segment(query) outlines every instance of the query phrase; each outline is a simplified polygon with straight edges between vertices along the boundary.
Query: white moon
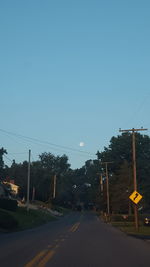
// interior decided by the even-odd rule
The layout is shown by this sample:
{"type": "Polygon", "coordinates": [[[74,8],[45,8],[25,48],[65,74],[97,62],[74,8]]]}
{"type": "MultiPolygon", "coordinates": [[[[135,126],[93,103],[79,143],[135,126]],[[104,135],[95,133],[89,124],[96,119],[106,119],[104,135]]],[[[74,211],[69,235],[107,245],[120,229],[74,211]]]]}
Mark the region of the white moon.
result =
{"type": "Polygon", "coordinates": [[[85,146],[84,142],[80,142],[79,145],[81,147],[85,146]]]}

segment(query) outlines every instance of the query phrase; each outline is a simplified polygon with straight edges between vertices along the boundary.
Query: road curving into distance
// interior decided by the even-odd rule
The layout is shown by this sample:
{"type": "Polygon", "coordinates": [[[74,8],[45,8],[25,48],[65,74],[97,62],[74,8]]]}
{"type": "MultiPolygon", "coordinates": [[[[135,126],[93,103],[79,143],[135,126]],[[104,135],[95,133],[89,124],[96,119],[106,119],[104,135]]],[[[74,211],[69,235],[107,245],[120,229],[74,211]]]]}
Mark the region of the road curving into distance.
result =
{"type": "Polygon", "coordinates": [[[72,212],[59,220],[51,222],[47,224],[37,228],[10,234],[0,234],[0,267],[43,267],[45,266],[50,267],[129,267],[150,267],[150,244],[145,241],[130,237],[114,228],[111,226],[101,222],[95,214],[91,212],[72,212]]]}

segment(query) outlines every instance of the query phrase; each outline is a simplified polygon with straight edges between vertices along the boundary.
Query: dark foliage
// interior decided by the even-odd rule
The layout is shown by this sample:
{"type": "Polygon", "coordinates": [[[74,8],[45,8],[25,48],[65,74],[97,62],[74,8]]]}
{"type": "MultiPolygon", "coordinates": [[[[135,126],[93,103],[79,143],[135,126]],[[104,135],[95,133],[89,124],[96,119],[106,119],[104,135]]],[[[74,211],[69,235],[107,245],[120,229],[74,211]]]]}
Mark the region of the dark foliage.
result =
{"type": "Polygon", "coordinates": [[[17,209],[18,204],[16,200],[4,198],[1,198],[0,201],[0,208],[3,209],[9,210],[12,211],[16,211],[17,209]]]}
{"type": "Polygon", "coordinates": [[[4,229],[11,230],[16,229],[18,227],[18,223],[17,221],[13,216],[6,212],[2,210],[0,210],[0,227],[4,229]]]}

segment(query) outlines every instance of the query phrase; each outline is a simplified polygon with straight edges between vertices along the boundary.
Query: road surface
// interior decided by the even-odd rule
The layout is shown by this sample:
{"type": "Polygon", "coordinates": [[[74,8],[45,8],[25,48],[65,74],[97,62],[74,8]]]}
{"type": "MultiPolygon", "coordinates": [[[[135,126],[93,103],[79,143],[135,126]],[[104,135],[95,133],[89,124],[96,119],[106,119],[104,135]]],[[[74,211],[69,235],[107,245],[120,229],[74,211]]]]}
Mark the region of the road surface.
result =
{"type": "Polygon", "coordinates": [[[0,266],[3,267],[81,267],[150,267],[150,245],[148,242],[127,236],[113,227],[102,222],[91,212],[73,212],[57,221],[54,221],[35,229],[9,234],[0,234],[0,266]]]}

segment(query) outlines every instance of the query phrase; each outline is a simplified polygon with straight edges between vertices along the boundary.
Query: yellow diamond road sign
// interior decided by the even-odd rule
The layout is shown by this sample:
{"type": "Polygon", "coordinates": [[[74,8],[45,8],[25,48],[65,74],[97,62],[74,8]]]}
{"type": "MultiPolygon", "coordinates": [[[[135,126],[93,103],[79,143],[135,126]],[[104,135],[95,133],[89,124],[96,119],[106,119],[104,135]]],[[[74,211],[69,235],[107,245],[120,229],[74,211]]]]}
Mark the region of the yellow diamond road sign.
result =
{"type": "Polygon", "coordinates": [[[142,199],[142,195],[141,195],[136,191],[134,191],[129,197],[135,204],[139,204],[137,203],[142,199]]]}

